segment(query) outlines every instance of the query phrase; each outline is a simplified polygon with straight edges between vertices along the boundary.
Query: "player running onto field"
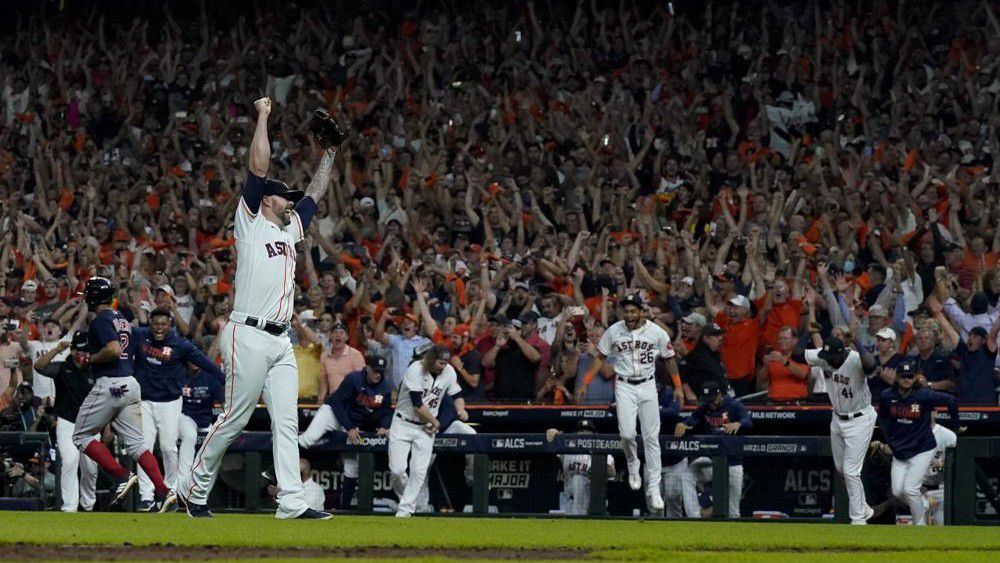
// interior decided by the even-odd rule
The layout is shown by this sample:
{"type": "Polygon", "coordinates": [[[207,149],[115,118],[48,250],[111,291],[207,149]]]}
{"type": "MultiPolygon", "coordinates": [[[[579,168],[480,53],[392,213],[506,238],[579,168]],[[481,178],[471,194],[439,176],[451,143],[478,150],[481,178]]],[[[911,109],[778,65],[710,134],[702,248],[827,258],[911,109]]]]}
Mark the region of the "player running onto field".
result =
{"type": "Polygon", "coordinates": [[[878,418],[884,435],[893,455],[891,470],[891,485],[893,496],[908,505],[915,525],[926,525],[927,521],[921,485],[934,459],[937,445],[935,435],[932,430],[934,409],[938,406],[947,406],[950,418],[948,424],[954,432],[958,430],[959,414],[956,399],[951,395],[930,390],[916,382],[916,365],[907,360],[897,368],[893,387],[884,391],[880,397],[878,418]]]}
{"type": "Polygon", "coordinates": [[[683,394],[674,351],[668,334],[659,326],[644,318],[642,297],[637,294],[632,294],[619,301],[624,313],[624,319],[614,324],[605,331],[598,344],[598,356],[586,377],[589,381],[595,373],[599,373],[606,362],[612,365],[617,379],[615,387],[616,413],[628,470],[628,484],[635,491],[642,487],[636,437],[636,420],[637,414],[641,426],[646,464],[646,501],[650,511],[663,511],[664,505],[660,491],[661,463],[659,439],[660,421],[659,403],[655,378],[655,361],[659,356],[667,359],[666,367],[672,381],[674,396],[683,402],[683,394]]]}

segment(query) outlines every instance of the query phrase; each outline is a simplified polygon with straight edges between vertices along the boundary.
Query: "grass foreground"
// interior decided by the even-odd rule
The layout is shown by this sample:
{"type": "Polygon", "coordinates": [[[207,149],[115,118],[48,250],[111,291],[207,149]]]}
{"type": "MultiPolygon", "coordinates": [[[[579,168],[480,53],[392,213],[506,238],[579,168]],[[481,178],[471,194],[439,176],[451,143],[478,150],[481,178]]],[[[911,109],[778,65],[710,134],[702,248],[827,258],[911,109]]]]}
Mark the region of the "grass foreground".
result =
{"type": "MultiPolygon", "coordinates": [[[[280,521],[266,515],[222,514],[211,520],[193,520],[180,513],[164,515],[125,513],[83,514],[0,512],[0,555],[12,545],[63,546],[167,546],[174,549],[214,546],[230,548],[276,550],[268,559],[323,557],[322,549],[341,550],[329,555],[344,556],[343,550],[358,548],[403,548],[407,561],[447,560],[441,553],[427,550],[456,549],[483,550],[482,559],[510,556],[502,550],[587,550],[569,558],[636,561],[841,561],[845,562],[914,560],[957,562],[995,560],[1000,554],[1000,527],[956,527],[864,526],[762,522],[713,522],[550,519],[544,518],[503,519],[450,517],[397,519],[383,516],[337,516],[331,521],[280,521]],[[295,552],[307,548],[314,550],[308,554],[295,552]]],[[[372,552],[368,561],[377,560],[379,552],[372,552]]],[[[366,557],[364,553],[351,553],[350,558],[366,557]]]]}

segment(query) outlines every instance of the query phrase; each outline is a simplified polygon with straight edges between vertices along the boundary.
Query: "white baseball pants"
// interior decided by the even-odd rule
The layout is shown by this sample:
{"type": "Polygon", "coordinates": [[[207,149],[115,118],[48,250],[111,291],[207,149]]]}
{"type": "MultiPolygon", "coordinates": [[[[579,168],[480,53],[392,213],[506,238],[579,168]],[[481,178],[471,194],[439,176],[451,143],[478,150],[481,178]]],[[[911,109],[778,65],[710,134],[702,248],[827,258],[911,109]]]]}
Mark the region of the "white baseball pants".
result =
{"type": "Polygon", "coordinates": [[[574,474],[564,475],[564,489],[568,497],[568,501],[566,513],[570,515],[587,515],[589,510],[590,501],[591,481],[590,475],[581,473],[572,473],[574,474]]]}
{"type": "MultiPolygon", "coordinates": [[[[425,478],[416,501],[416,506],[419,511],[432,511],[429,502],[429,478],[425,478]]],[[[442,434],[476,434],[476,431],[469,425],[459,420],[454,420],[442,434]]],[[[469,454],[465,456],[466,460],[465,476],[467,481],[471,481],[471,475],[473,463],[473,455],[469,454]]],[[[432,465],[436,459],[436,454],[432,453],[431,458],[430,465],[432,465]]]]}
{"type": "Polygon", "coordinates": [[[942,488],[930,490],[924,492],[924,498],[926,505],[926,509],[928,517],[928,523],[937,526],[943,526],[945,523],[944,519],[945,501],[943,486],[942,488]]]}
{"type": "Polygon", "coordinates": [[[861,524],[866,523],[865,516],[868,508],[861,476],[862,469],[876,421],[876,415],[873,407],[867,407],[861,416],[844,421],[834,413],[831,422],[831,447],[836,471],[844,476],[849,502],[849,515],[852,523],[861,524]]]}
{"type": "MultiPolygon", "coordinates": [[[[86,510],[93,510],[96,500],[96,481],[98,473],[98,464],[87,455],[81,455],[80,450],[73,444],[74,423],[61,418],[57,418],[56,435],[57,446],[60,462],[60,486],[62,502],[61,512],[77,512],[79,506],[86,510]]],[[[100,435],[94,435],[93,439],[99,439],[100,435]]]]}
{"type": "MultiPolygon", "coordinates": [[[[177,483],[178,465],[178,447],[179,429],[182,406],[182,400],[179,396],[176,400],[165,402],[158,402],[143,400],[141,404],[142,416],[142,428],[144,445],[148,450],[153,451],[154,444],[159,437],[160,453],[163,461],[164,481],[169,488],[174,489],[177,483]]],[[[144,501],[154,501],[154,488],[151,480],[141,468],[138,468],[140,499],[144,501]]]]}
{"type": "Polygon", "coordinates": [[[276,517],[282,519],[295,518],[307,510],[308,506],[303,495],[299,467],[297,397],[298,393],[297,367],[291,344],[287,336],[276,336],[255,328],[229,321],[220,333],[220,348],[226,380],[224,411],[212,426],[194,461],[191,474],[183,478],[179,486],[185,498],[196,504],[205,504],[228,447],[244,428],[262,395],[271,420],[274,465],[278,486],[276,517]]]}
{"type": "MultiPolygon", "coordinates": [[[[332,431],[347,432],[336,417],[329,405],[323,404],[318,409],[308,427],[298,438],[298,442],[301,447],[307,449],[312,447],[328,433],[332,431]]],[[[344,477],[357,479],[359,469],[358,454],[349,452],[342,452],[341,456],[343,464],[344,477]]]]}
{"type": "Polygon", "coordinates": [[[701,509],[698,497],[697,484],[699,472],[689,469],[689,460],[685,458],[676,464],[664,467],[661,472],[662,477],[663,497],[665,508],[664,517],[669,518],[691,518],[696,519],[701,517],[701,509]]]}
{"type": "Polygon", "coordinates": [[[434,437],[426,433],[423,426],[409,422],[394,416],[389,433],[388,453],[392,487],[399,500],[396,516],[410,516],[416,511],[417,499],[426,478],[432,455],[434,437]]]}
{"type": "Polygon", "coordinates": [[[907,460],[901,460],[893,458],[891,469],[891,484],[893,496],[907,504],[911,513],[914,525],[927,525],[926,509],[921,491],[922,482],[934,457],[935,450],[931,449],[914,456],[907,460]]]}
{"type": "MultiPolygon", "coordinates": [[[[712,460],[707,457],[701,457],[689,462],[687,474],[687,478],[684,482],[684,493],[685,509],[688,513],[688,518],[701,516],[701,508],[698,500],[697,485],[707,486],[707,484],[713,481],[713,467],[712,460]]],[[[729,479],[728,491],[729,495],[728,507],[729,511],[729,518],[739,518],[743,484],[743,477],[744,473],[742,465],[730,465],[728,469],[729,479]]]]}
{"type": "Polygon", "coordinates": [[[177,470],[179,475],[188,475],[191,470],[196,449],[199,431],[197,425],[193,419],[186,415],[182,414],[180,418],[179,429],[178,464],[177,470]]]}
{"type": "Polygon", "coordinates": [[[629,474],[638,473],[640,465],[637,449],[637,429],[636,425],[637,415],[642,432],[646,465],[645,471],[646,496],[660,495],[661,464],[659,438],[660,428],[659,402],[654,379],[651,379],[636,386],[620,380],[615,384],[616,412],[622,444],[627,463],[629,474]]]}

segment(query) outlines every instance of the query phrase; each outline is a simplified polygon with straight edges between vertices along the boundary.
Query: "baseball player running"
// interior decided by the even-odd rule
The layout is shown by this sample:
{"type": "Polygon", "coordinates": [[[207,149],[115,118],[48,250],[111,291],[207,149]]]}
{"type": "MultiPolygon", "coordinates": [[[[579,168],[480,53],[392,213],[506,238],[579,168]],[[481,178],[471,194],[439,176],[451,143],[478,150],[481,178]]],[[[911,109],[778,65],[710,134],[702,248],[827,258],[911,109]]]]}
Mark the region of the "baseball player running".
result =
{"type": "Polygon", "coordinates": [[[399,499],[396,517],[409,517],[414,513],[418,496],[430,464],[435,434],[441,429],[437,416],[443,396],[447,394],[454,399],[458,420],[467,421],[468,417],[455,370],[449,363],[450,351],[442,345],[433,345],[420,361],[412,363],[406,371],[398,394],[396,410],[389,432],[388,456],[393,488],[399,499]]]}
{"type": "Polygon", "coordinates": [[[335,157],[335,148],[343,139],[342,133],[335,138],[321,139],[326,150],[306,192],[291,189],[281,181],[266,178],[271,158],[267,124],[272,101],[265,97],[254,102],[258,117],[249,152],[249,171],[235,215],[235,237],[238,256],[233,311],[219,338],[226,379],[226,399],[224,412],[213,425],[196,456],[191,474],[182,480],[179,496],[191,517],[211,517],[207,499],[225,452],[246,424],[262,394],[272,421],[273,437],[273,455],[278,486],[276,518],[330,519],[332,514],[309,508],[303,496],[299,467],[297,398],[298,392],[297,366],[288,334],[295,290],[295,244],[303,239],[322,195],[326,193],[335,157]]]}
{"type": "MultiPolygon", "coordinates": [[[[307,449],[312,447],[331,431],[346,432],[348,443],[357,444],[360,440],[362,431],[374,432],[381,436],[387,434],[391,423],[391,389],[386,377],[387,361],[382,357],[373,355],[365,359],[366,367],[348,374],[334,393],[330,394],[319,408],[307,429],[298,437],[299,445],[307,449]]],[[[357,486],[358,474],[358,458],[356,453],[344,452],[342,456],[344,472],[344,480],[339,505],[342,509],[349,507],[357,486]]]]}
{"type": "Polygon", "coordinates": [[[116,479],[111,506],[121,503],[138,480],[137,476],[123,467],[96,436],[109,422],[128,452],[151,478],[154,488],[155,509],[164,513],[176,503],[176,497],[165,485],[157,461],[150,450],[145,447],[142,437],[141,416],[141,391],[133,373],[135,349],[131,324],[112,307],[116,289],[109,279],[95,276],[86,282],[84,292],[87,307],[96,314],[90,325],[88,334],[89,360],[95,380],[95,384],[81,405],[75,422],[73,443],[116,479]]]}
{"type": "Polygon", "coordinates": [[[87,332],[74,332],[71,343],[62,339],[35,361],[34,369],[38,373],[53,380],[55,393],[54,414],[57,420],[56,437],[60,463],[60,487],[63,512],[92,511],[96,501],[97,464],[86,455],[81,458],[79,450],[73,445],[73,430],[80,406],[95,384],[89,365],[89,344],[87,332]],[[71,347],[72,357],[64,361],[54,361],[71,347]]]}
{"type": "MultiPolygon", "coordinates": [[[[223,374],[215,364],[191,342],[177,334],[172,326],[173,316],[167,308],[156,308],[149,315],[149,328],[135,328],[133,332],[136,349],[135,376],[141,387],[142,399],[142,427],[144,443],[147,449],[152,449],[158,436],[167,486],[176,489],[178,472],[178,443],[182,406],[182,385],[188,370],[185,362],[191,362],[222,382],[223,374]]],[[[139,475],[140,504],[138,509],[148,511],[153,505],[153,489],[151,481],[141,469],[139,475]]]]}
{"type": "Polygon", "coordinates": [[[891,484],[893,496],[908,505],[914,525],[927,525],[926,510],[920,488],[934,458],[937,445],[932,429],[934,409],[938,406],[947,406],[950,414],[949,425],[953,431],[958,431],[959,415],[957,403],[954,396],[925,388],[916,382],[916,365],[910,361],[905,361],[896,369],[894,386],[884,391],[880,397],[878,416],[888,446],[892,449],[891,484]]]}
{"type": "Polygon", "coordinates": [[[642,486],[636,438],[636,414],[641,424],[646,464],[646,497],[648,509],[661,512],[664,507],[660,491],[661,463],[659,440],[660,420],[659,403],[655,378],[655,362],[658,356],[667,359],[666,367],[672,381],[674,395],[683,402],[683,393],[673,348],[668,334],[656,324],[644,319],[643,300],[639,294],[630,294],[620,301],[625,319],[614,324],[605,331],[598,344],[598,355],[586,377],[589,381],[595,373],[599,373],[606,362],[612,365],[617,379],[615,390],[616,411],[623,448],[627,462],[629,487],[638,491],[642,486]]]}
{"type": "MultiPolygon", "coordinates": [[[[871,400],[870,391],[859,353],[853,350],[847,350],[842,341],[831,336],[817,349],[807,349],[804,354],[808,364],[822,368],[826,382],[828,395],[832,405],[831,434],[831,447],[836,471],[844,476],[849,499],[849,514],[852,524],[864,525],[875,513],[867,503],[861,473],[874,428],[876,416],[871,400]]],[[[813,332],[813,342],[816,346],[821,342],[818,333],[813,332]]]]}
{"type": "MultiPolygon", "coordinates": [[[[591,480],[590,472],[592,456],[588,454],[558,454],[563,472],[564,491],[567,499],[566,515],[588,515],[590,504],[591,480]]],[[[578,434],[590,434],[595,432],[595,426],[591,420],[579,420],[576,428],[578,434]]],[[[615,475],[614,458],[608,454],[606,463],[608,479],[613,479],[615,475]]],[[[547,440],[551,443],[560,432],[555,429],[549,429],[546,433],[547,440]]]]}
{"type": "Polygon", "coordinates": [[[198,444],[207,434],[209,428],[216,418],[213,408],[215,403],[224,404],[224,382],[219,380],[214,374],[210,375],[204,370],[188,370],[182,388],[182,406],[179,427],[178,464],[177,475],[186,475],[190,473],[198,444]]]}

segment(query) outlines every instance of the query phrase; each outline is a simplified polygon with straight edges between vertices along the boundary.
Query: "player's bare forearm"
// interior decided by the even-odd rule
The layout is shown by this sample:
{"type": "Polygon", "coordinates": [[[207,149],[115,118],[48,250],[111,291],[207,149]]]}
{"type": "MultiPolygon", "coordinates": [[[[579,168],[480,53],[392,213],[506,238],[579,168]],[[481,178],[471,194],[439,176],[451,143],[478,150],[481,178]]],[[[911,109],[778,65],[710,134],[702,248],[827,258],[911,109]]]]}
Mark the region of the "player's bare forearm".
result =
{"type": "Polygon", "coordinates": [[[249,168],[252,173],[261,177],[265,177],[268,171],[271,158],[271,150],[268,136],[267,121],[270,112],[271,102],[269,98],[261,98],[254,103],[255,107],[258,112],[258,117],[249,152],[249,168]]]}
{"type": "Polygon", "coordinates": [[[666,360],[665,367],[670,378],[673,389],[673,396],[682,406],[686,399],[675,356],[672,356],[666,360]]]}
{"type": "Polygon", "coordinates": [[[318,203],[327,192],[333,170],[336,153],[336,148],[331,148],[326,150],[310,182],[306,191],[306,196],[311,198],[318,203]]]}
{"type": "Polygon", "coordinates": [[[454,397],[454,405],[459,419],[465,422],[468,418],[468,414],[465,408],[465,403],[464,398],[460,397],[454,397]]]}
{"type": "MultiPolygon", "coordinates": [[[[438,421],[425,405],[422,405],[416,409],[415,412],[420,419],[424,422],[432,425],[436,428],[440,426],[438,421]]],[[[457,401],[456,406],[457,408],[457,401]]]]}

